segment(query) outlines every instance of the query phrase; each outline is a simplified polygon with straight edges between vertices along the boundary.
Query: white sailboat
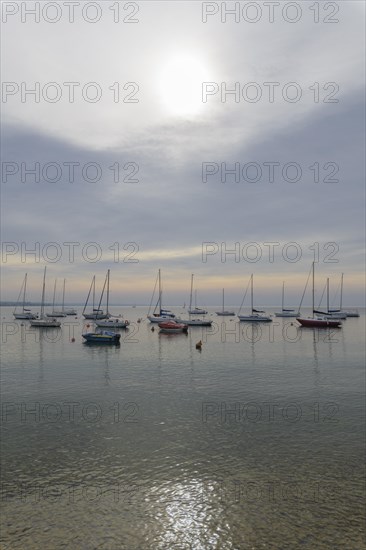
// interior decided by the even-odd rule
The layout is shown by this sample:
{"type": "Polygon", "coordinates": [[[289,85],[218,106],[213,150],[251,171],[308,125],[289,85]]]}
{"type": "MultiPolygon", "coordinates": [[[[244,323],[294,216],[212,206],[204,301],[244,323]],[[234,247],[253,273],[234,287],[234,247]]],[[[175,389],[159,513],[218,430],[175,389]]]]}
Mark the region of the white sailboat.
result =
{"type": "MultiPolygon", "coordinates": [[[[124,319],[111,316],[109,312],[109,303],[110,281],[110,270],[108,269],[106,277],[107,293],[106,307],[106,311],[107,319],[95,319],[95,323],[98,327],[109,328],[127,328],[130,324],[128,320],[124,320],[124,319]]],[[[100,303],[99,306],[100,308],[100,303]]]]}
{"type": "Polygon", "coordinates": [[[30,319],[31,326],[42,328],[56,327],[54,328],[61,327],[61,323],[54,318],[47,318],[44,314],[45,292],[46,270],[46,265],[44,271],[42,291],[41,310],[39,319],[30,319]]]}
{"type": "Polygon", "coordinates": [[[299,316],[299,311],[295,312],[294,308],[291,309],[285,308],[284,305],[285,282],[283,280],[282,295],[282,305],[281,312],[275,312],[275,316],[278,317],[295,317],[299,316]]]}
{"type": "MultiPolygon", "coordinates": [[[[264,311],[262,311],[254,309],[253,304],[253,274],[252,274],[250,279],[251,291],[251,314],[247,315],[240,315],[241,306],[238,315],[238,317],[240,321],[249,322],[272,322],[272,318],[268,316],[264,315],[263,316],[264,311]]],[[[245,297],[244,295],[243,301],[242,304],[244,301],[245,297]]]]}
{"type": "Polygon", "coordinates": [[[27,277],[27,273],[26,273],[23,281],[17,301],[17,304],[13,312],[13,315],[15,319],[29,320],[37,318],[36,314],[32,313],[29,309],[25,308],[26,295],[27,277]],[[20,297],[22,293],[23,290],[22,308],[20,312],[16,311],[19,305],[20,297]]]}
{"type": "Polygon", "coordinates": [[[361,316],[360,315],[357,309],[353,309],[355,310],[349,310],[345,311],[346,315],[346,317],[353,317],[357,318],[361,316]]]}
{"type": "Polygon", "coordinates": [[[236,312],[232,311],[225,310],[224,301],[225,303],[224,292],[224,287],[222,290],[222,309],[221,311],[217,311],[216,314],[220,316],[233,316],[236,314],[234,313],[236,312]]]}
{"type": "Polygon", "coordinates": [[[64,278],[63,289],[62,311],[59,311],[54,309],[55,303],[56,290],[57,282],[57,278],[55,279],[54,288],[53,301],[52,312],[46,314],[47,317],[57,318],[61,318],[66,317],[66,313],[64,312],[64,308],[65,288],[65,280],[64,278]]]}
{"type": "Polygon", "coordinates": [[[87,319],[93,320],[100,319],[104,319],[108,318],[108,315],[104,313],[102,309],[100,309],[100,303],[98,308],[95,308],[95,274],[93,277],[84,307],[82,314],[86,320],[87,319]],[[85,311],[88,304],[89,299],[92,289],[93,291],[93,304],[92,311],[86,313],[85,311]]]}
{"type": "Polygon", "coordinates": [[[161,275],[161,271],[159,268],[158,272],[158,276],[155,285],[147,317],[151,323],[158,323],[163,322],[170,319],[175,319],[176,315],[169,310],[162,307],[162,294],[161,275]],[[158,281],[158,300],[156,305],[153,311],[152,315],[150,315],[151,304],[154,298],[156,287],[158,281]]]}
{"type": "Polygon", "coordinates": [[[334,313],[340,313],[344,314],[346,318],[349,317],[360,317],[359,313],[357,309],[344,311],[342,309],[343,289],[343,283],[344,275],[342,272],[341,276],[340,291],[340,304],[339,309],[330,309],[329,312],[333,314],[334,313]]]}
{"type": "Polygon", "coordinates": [[[65,305],[65,295],[66,279],[64,279],[63,288],[62,308],[60,312],[56,312],[57,315],[56,316],[62,317],[66,316],[77,315],[77,311],[73,308],[65,308],[64,303],[65,305]]]}
{"type": "MultiPolygon", "coordinates": [[[[197,307],[197,290],[195,290],[195,306],[193,309],[190,305],[190,307],[188,311],[189,314],[200,315],[204,315],[208,313],[205,309],[197,307]]],[[[194,275],[192,273],[191,277],[192,281],[192,288],[193,286],[193,279],[194,275]]]]}
{"type": "Polygon", "coordinates": [[[193,279],[194,275],[192,273],[191,278],[190,300],[190,302],[188,311],[189,315],[189,319],[176,319],[177,322],[183,324],[190,326],[211,326],[213,321],[209,320],[202,319],[196,318],[192,319],[191,316],[192,307],[193,285],[193,279]]]}
{"type": "Polygon", "coordinates": [[[346,313],[341,311],[341,309],[335,310],[331,310],[329,307],[329,278],[327,278],[325,288],[322,295],[318,308],[320,308],[320,304],[321,304],[324,293],[326,291],[327,298],[326,305],[326,311],[324,311],[317,309],[313,312],[326,318],[337,319],[345,320],[347,317],[346,313]]]}

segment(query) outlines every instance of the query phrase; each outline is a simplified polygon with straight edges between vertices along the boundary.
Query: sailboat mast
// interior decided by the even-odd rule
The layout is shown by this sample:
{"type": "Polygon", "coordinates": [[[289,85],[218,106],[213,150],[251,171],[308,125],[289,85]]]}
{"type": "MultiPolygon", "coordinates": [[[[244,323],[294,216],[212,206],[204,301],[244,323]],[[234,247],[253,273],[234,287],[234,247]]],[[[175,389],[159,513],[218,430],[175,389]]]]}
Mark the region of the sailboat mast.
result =
{"type": "Polygon", "coordinates": [[[222,294],[222,310],[224,313],[224,289],[223,287],[222,294]]]}
{"type": "Polygon", "coordinates": [[[25,308],[25,299],[26,293],[27,277],[27,273],[25,274],[24,285],[23,300],[23,304],[22,309],[24,314],[25,308]]]}
{"type": "Polygon", "coordinates": [[[253,273],[251,276],[251,311],[253,315],[253,273]]]}
{"type": "Polygon", "coordinates": [[[65,291],[65,286],[66,280],[64,277],[63,288],[63,292],[62,307],[62,313],[64,313],[64,307],[65,291]]]}
{"type": "Polygon", "coordinates": [[[312,309],[314,315],[315,301],[315,262],[313,262],[312,267],[312,309]]]}
{"type": "Polygon", "coordinates": [[[192,308],[192,301],[193,285],[193,279],[194,275],[192,273],[191,275],[191,281],[190,298],[190,303],[189,310],[193,309],[192,308]]]}
{"type": "Polygon", "coordinates": [[[329,278],[327,278],[327,313],[329,313],[329,278]]]}
{"type": "Polygon", "coordinates": [[[102,291],[99,302],[98,307],[98,309],[96,313],[96,318],[98,318],[98,314],[99,314],[102,301],[104,293],[104,292],[106,285],[108,276],[108,272],[107,274],[104,283],[102,291]]]}
{"type": "MultiPolygon", "coordinates": [[[[92,280],[87,297],[82,314],[84,314],[85,311],[87,306],[90,295],[90,294],[94,283],[94,289],[95,287],[95,274],[92,279],[92,280]]],[[[94,308],[94,302],[93,304],[93,310],[94,308]]]]}
{"type": "Polygon", "coordinates": [[[341,280],[340,297],[340,309],[342,312],[342,308],[343,292],[343,279],[344,275],[342,272],[341,276],[341,280]]]}
{"type": "Polygon", "coordinates": [[[159,267],[158,274],[158,278],[159,296],[158,302],[159,304],[159,315],[161,315],[162,303],[162,297],[161,280],[161,270],[159,267]]]}
{"type": "Polygon", "coordinates": [[[45,289],[46,271],[46,267],[45,265],[44,272],[43,283],[42,292],[41,309],[40,318],[43,319],[44,315],[44,309],[45,293],[45,289]]]}
{"type": "Polygon", "coordinates": [[[94,312],[95,302],[95,274],[92,281],[93,291],[93,304],[92,308],[94,312]]]}
{"type": "Polygon", "coordinates": [[[54,287],[53,298],[52,313],[54,312],[55,300],[56,290],[57,278],[55,278],[54,287]]]}
{"type": "Polygon", "coordinates": [[[107,275],[107,294],[106,309],[106,313],[108,316],[109,312],[109,294],[110,276],[110,271],[108,268],[107,275]]]}
{"type": "Polygon", "coordinates": [[[282,293],[282,311],[284,311],[284,289],[285,283],[283,280],[282,293]]]}

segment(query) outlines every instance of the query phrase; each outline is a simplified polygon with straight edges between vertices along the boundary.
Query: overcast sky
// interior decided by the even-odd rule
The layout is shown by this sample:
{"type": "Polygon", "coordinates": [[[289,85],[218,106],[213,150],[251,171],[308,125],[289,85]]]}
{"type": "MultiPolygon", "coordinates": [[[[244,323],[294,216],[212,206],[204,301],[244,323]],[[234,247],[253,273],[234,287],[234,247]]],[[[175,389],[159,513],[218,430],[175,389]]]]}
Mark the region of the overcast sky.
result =
{"type": "Polygon", "coordinates": [[[251,273],[255,273],[255,289],[258,305],[275,305],[280,302],[282,281],[286,281],[289,302],[298,305],[315,254],[318,294],[329,275],[334,295],[343,271],[345,275],[344,301],[350,305],[363,305],[364,210],[364,2],[281,2],[281,6],[260,2],[242,2],[236,16],[221,13],[221,2],[143,2],[119,3],[106,1],[74,5],[74,22],[70,22],[70,5],[52,3],[39,14],[39,23],[23,7],[34,8],[34,2],[4,2],[2,8],[2,186],[3,300],[16,299],[24,276],[28,271],[30,299],[39,300],[43,266],[48,266],[48,294],[52,293],[53,279],[67,277],[67,302],[85,300],[93,273],[101,287],[107,268],[111,269],[111,302],[149,303],[158,267],[162,270],[166,304],[182,303],[189,298],[190,274],[194,273],[201,304],[218,304],[225,286],[228,305],[239,305],[251,273]],[[40,254],[22,256],[21,251],[36,249],[39,242],[40,254]],[[40,182],[27,170],[34,168],[39,162],[40,182]],[[26,91],[39,86],[39,97],[26,91]],[[237,172],[224,175],[224,167],[237,172]],[[224,254],[236,247],[236,254],[224,254]]]}

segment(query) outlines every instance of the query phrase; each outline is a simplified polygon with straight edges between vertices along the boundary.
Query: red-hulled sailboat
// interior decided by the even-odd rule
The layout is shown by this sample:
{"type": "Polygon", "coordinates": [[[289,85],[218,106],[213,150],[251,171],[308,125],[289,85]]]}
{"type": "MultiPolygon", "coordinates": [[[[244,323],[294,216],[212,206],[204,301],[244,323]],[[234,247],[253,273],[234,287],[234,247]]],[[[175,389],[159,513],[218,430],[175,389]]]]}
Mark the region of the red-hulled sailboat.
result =
{"type": "Polygon", "coordinates": [[[318,317],[314,317],[315,301],[315,261],[312,264],[312,305],[313,317],[306,318],[300,317],[296,319],[301,325],[305,327],[320,328],[341,328],[342,324],[340,320],[317,316],[318,317]]]}

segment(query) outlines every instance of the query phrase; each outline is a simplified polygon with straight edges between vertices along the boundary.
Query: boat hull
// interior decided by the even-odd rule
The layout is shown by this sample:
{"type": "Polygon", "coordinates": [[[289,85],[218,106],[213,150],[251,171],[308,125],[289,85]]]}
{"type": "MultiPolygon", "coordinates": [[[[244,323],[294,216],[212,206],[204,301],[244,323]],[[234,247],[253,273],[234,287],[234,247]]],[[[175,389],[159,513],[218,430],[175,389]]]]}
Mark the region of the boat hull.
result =
{"type": "Polygon", "coordinates": [[[108,317],[108,315],[103,313],[92,313],[90,314],[83,314],[84,318],[90,320],[97,320],[107,319],[108,317]]]}
{"type": "Polygon", "coordinates": [[[152,323],[159,323],[174,319],[175,317],[174,313],[169,315],[151,316],[147,316],[148,320],[152,323]]]}
{"type": "Polygon", "coordinates": [[[15,313],[13,314],[15,319],[24,320],[33,320],[37,319],[37,316],[35,314],[29,313],[15,313]]]}
{"type": "Polygon", "coordinates": [[[61,327],[61,322],[51,319],[36,319],[34,320],[30,320],[30,324],[35,327],[42,328],[57,328],[61,327]]]}
{"type": "Polygon", "coordinates": [[[98,327],[109,328],[113,329],[114,328],[127,328],[130,324],[128,320],[116,319],[107,319],[105,320],[96,320],[95,323],[98,327]]]}
{"type": "Polygon", "coordinates": [[[86,343],[109,344],[119,344],[121,336],[121,335],[117,333],[112,333],[103,332],[99,333],[86,333],[81,335],[84,339],[86,343]]]}
{"type": "Polygon", "coordinates": [[[202,309],[196,308],[192,310],[188,310],[189,315],[190,314],[197,315],[204,315],[208,313],[207,311],[202,309]]]}
{"type": "Polygon", "coordinates": [[[272,322],[272,320],[270,317],[257,315],[250,315],[246,316],[238,316],[239,320],[242,322],[272,322]]]}
{"type": "Polygon", "coordinates": [[[334,319],[339,319],[343,320],[347,318],[347,314],[343,312],[328,312],[316,311],[315,309],[314,313],[317,314],[318,314],[325,318],[334,319]]]}
{"type": "Polygon", "coordinates": [[[51,318],[62,318],[66,317],[66,314],[62,312],[59,312],[55,311],[57,312],[47,313],[46,312],[46,317],[51,318]]]}
{"type": "Polygon", "coordinates": [[[210,326],[212,325],[212,321],[208,320],[194,319],[187,320],[181,319],[177,319],[177,322],[183,324],[187,326],[210,326]]]}
{"type": "Polygon", "coordinates": [[[183,323],[179,323],[172,321],[167,321],[158,324],[159,328],[160,328],[160,332],[165,333],[175,334],[180,333],[187,333],[188,329],[188,325],[187,325],[183,323]]]}
{"type": "Polygon", "coordinates": [[[333,319],[325,319],[303,318],[298,318],[296,319],[303,327],[326,328],[341,328],[342,325],[341,321],[333,319]]]}
{"type": "Polygon", "coordinates": [[[299,312],[295,312],[295,311],[293,312],[276,312],[275,315],[277,317],[291,318],[297,317],[299,316],[299,312]]]}
{"type": "Polygon", "coordinates": [[[220,312],[216,312],[215,311],[216,315],[221,316],[234,316],[236,315],[235,312],[226,311],[222,311],[220,312]]]}
{"type": "Polygon", "coordinates": [[[333,313],[335,314],[325,314],[324,317],[335,320],[343,320],[347,319],[347,315],[344,313],[337,313],[339,314],[333,313]]]}

